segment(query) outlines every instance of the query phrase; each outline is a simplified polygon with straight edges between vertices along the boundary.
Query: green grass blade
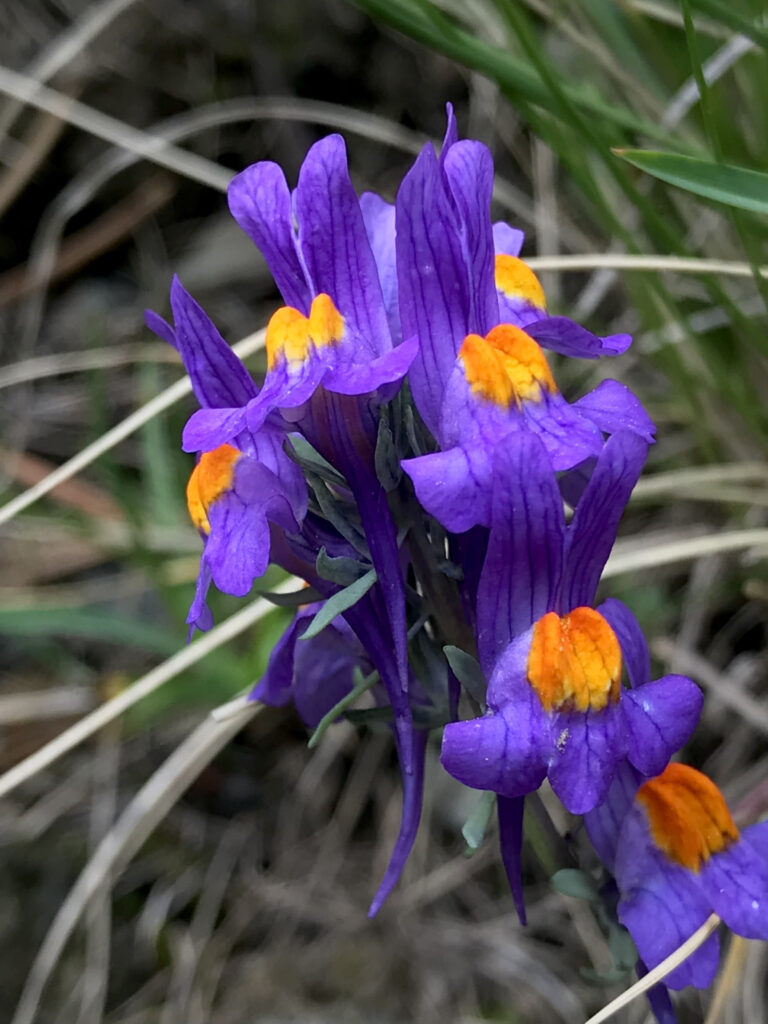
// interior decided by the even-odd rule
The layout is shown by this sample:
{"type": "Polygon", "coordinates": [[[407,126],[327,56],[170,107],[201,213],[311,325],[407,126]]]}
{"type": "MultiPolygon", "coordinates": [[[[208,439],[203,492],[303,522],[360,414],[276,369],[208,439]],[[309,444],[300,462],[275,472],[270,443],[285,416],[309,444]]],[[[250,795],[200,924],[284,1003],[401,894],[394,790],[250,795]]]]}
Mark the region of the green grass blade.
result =
{"type": "Polygon", "coordinates": [[[768,49],[768,28],[762,25],[757,24],[747,16],[736,9],[735,5],[730,5],[722,0],[691,0],[691,6],[695,9],[706,14],[737,32],[742,33],[762,47],[768,49]]]}
{"type": "Polygon", "coordinates": [[[768,213],[768,174],[744,168],[697,159],[680,154],[630,149],[613,149],[614,153],[634,166],[663,181],[700,196],[718,201],[730,206],[760,213],[768,213]]]}
{"type": "MultiPolygon", "coordinates": [[[[455,24],[433,5],[426,2],[416,4],[409,0],[354,0],[357,6],[379,21],[388,24],[414,39],[492,79],[513,99],[523,99],[560,115],[560,109],[546,85],[524,60],[514,57],[505,49],[488,44],[455,24]]],[[[638,115],[627,108],[614,105],[600,97],[593,88],[568,85],[567,98],[584,113],[602,118],[607,122],[631,132],[640,132],[653,138],[670,139],[670,133],[659,125],[638,115]]]]}

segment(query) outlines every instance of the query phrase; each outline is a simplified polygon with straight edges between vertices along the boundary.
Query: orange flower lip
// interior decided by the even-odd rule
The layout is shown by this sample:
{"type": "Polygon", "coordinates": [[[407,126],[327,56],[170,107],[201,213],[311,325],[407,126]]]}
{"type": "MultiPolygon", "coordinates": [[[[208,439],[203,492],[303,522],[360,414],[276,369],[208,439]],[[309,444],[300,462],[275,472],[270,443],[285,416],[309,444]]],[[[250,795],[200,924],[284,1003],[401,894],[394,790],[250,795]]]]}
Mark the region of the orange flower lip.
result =
{"type": "Polygon", "coordinates": [[[191,474],[186,489],[186,496],[189,513],[194,525],[207,536],[210,532],[208,513],[209,507],[231,487],[236,463],[242,454],[239,450],[228,444],[224,444],[211,451],[203,453],[191,474]]]}
{"type": "Polygon", "coordinates": [[[737,839],[739,834],[720,790],[706,775],[684,764],[670,763],[662,774],[640,786],[636,798],[645,808],[648,815],[651,835],[656,845],[674,862],[697,873],[711,855],[720,852],[737,839]]]}
{"type": "Polygon", "coordinates": [[[516,299],[526,302],[543,311],[546,307],[546,300],[542,286],[535,274],[525,262],[517,257],[501,254],[495,257],[495,281],[497,289],[510,299],[516,299]]]}
{"type": "Polygon", "coordinates": [[[622,664],[619,642],[612,628],[599,612],[587,607],[579,607],[562,617],[553,612],[546,613],[535,625],[527,666],[528,681],[536,692],[543,706],[548,712],[565,708],[581,711],[600,710],[619,700],[622,664]]]}
{"type": "Polygon", "coordinates": [[[283,358],[290,367],[301,366],[318,349],[334,345],[341,341],[344,330],[344,320],[327,294],[321,293],[313,299],[309,317],[304,316],[300,311],[292,307],[282,307],[275,312],[268,323],[266,337],[267,364],[270,370],[283,358]]]}
{"type": "Polygon", "coordinates": [[[556,394],[557,387],[541,347],[524,330],[508,324],[501,324],[491,330],[485,339],[476,334],[469,334],[462,343],[458,355],[473,394],[504,408],[520,407],[524,401],[540,401],[544,392],[556,394]]]}

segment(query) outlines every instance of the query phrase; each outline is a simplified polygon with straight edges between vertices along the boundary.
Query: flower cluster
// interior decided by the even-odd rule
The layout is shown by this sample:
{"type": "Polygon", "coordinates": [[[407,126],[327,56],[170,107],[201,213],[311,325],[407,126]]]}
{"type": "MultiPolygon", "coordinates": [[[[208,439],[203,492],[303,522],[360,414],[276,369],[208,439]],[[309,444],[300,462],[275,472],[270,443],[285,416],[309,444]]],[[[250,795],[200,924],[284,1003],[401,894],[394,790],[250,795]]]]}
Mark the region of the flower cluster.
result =
{"type": "MultiPolygon", "coordinates": [[[[331,135],[310,148],[292,192],[279,166],[258,162],[234,178],[228,191],[231,214],[263,254],[285,302],[266,326],[267,373],[259,387],[179,280],[171,285],[172,326],[151,312],[148,325],[178,349],[200,405],[185,427],[182,447],[198,457],[186,491],[190,514],[204,541],[200,572],[188,620],[191,630],[209,628],[208,587],[244,596],[271,562],[306,582],[308,590],[252,698],[279,706],[291,700],[309,728],[338,714],[366,686],[392,730],[402,771],[404,795],[401,827],[390,864],[370,909],[375,914],[396,883],[415,839],[421,808],[426,746],[430,730],[443,729],[441,764],[464,785],[496,794],[503,856],[521,918],[525,919],[519,868],[524,800],[547,779],[568,812],[584,817],[588,834],[620,892],[614,911],[633,937],[644,969],[654,967],[715,910],[737,933],[768,938],[768,824],[738,833],[717,789],[698,772],[669,760],[689,738],[700,714],[702,693],[693,681],[673,674],[651,681],[647,647],[631,610],[613,598],[596,605],[596,591],[622,515],[654,438],[654,426],[635,395],[612,378],[572,402],[559,391],[546,352],[580,360],[616,356],[631,344],[628,335],[596,336],[566,317],[548,315],[541,284],[519,255],[523,233],[490,219],[493,164],[486,146],[458,138],[451,108],[440,155],[428,144],[404,178],[393,206],[370,192],[358,197],[350,180],[343,139],[331,135]]],[[[709,984],[718,960],[714,939],[667,980],[673,986],[709,984]]],[[[660,1021],[672,1011],[655,1000],[660,1021]]]]}

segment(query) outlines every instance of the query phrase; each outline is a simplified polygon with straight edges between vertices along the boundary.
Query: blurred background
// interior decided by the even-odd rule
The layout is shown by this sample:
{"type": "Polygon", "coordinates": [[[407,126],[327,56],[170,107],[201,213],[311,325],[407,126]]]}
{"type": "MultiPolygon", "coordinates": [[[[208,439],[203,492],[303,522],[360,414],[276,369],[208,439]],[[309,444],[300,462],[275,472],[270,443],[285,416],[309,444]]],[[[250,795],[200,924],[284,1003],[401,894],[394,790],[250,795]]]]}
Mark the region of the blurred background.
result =
{"type": "MultiPolygon", "coordinates": [[[[628,601],[649,633],[656,670],[690,673],[706,691],[704,718],[685,757],[719,782],[742,825],[768,812],[766,641],[768,522],[768,343],[764,281],[750,269],[766,261],[766,220],[658,183],[612,153],[626,145],[675,151],[759,169],[768,167],[768,80],[761,0],[728,5],[710,0],[357,0],[158,0],[31,0],[0,5],[0,464],[3,502],[9,502],[174,384],[181,376],[177,355],[144,328],[145,307],[167,314],[169,281],[175,271],[233,343],[263,327],[279,299],[262,259],[229,218],[223,189],[230,174],[259,159],[276,160],[293,183],[307,146],[331,129],[344,132],[355,185],[392,199],[422,142],[442,137],[446,100],[456,107],[461,134],[486,141],[497,160],[496,216],[526,230],[525,256],[553,257],[540,271],[552,312],[566,312],[598,332],[631,331],[636,344],[612,364],[555,365],[562,391],[576,397],[609,373],[634,388],[658,423],[660,438],[625,520],[604,591],[628,601]],[[135,128],[175,143],[173,169],[146,152],[135,128]],[[718,273],[704,265],[670,267],[669,257],[727,260],[718,273]],[[624,257],[638,254],[666,259],[628,270],[624,257]],[[30,77],[56,91],[31,97],[30,77]]],[[[631,983],[612,969],[606,936],[588,903],[552,889],[546,844],[524,849],[529,928],[517,924],[492,833],[470,858],[460,829],[477,798],[441,774],[434,745],[422,832],[400,885],[375,922],[365,916],[397,831],[400,784],[388,734],[340,723],[312,752],[293,712],[266,709],[222,747],[199,740],[209,712],[256,681],[289,614],[278,608],[205,657],[193,656],[148,697],[0,800],[0,1021],[220,1024],[251,1022],[581,1022],[631,983]],[[170,787],[141,790],[152,779],[168,780],[167,760],[192,749],[170,787]],[[110,834],[123,844],[105,868],[103,839],[110,834]]],[[[172,394],[163,407],[59,487],[0,526],[0,771],[4,772],[185,648],[185,618],[197,572],[200,540],[187,520],[183,489],[192,464],[178,444],[193,399],[172,394]]],[[[712,991],[682,997],[680,1021],[762,1023],[766,996],[766,947],[736,940],[712,991]]],[[[551,810],[575,850],[583,838],[554,803],[551,810]]],[[[217,596],[213,609],[220,623],[245,603],[217,596]]],[[[649,1016],[641,999],[615,1018],[637,1024],[649,1016]]]]}

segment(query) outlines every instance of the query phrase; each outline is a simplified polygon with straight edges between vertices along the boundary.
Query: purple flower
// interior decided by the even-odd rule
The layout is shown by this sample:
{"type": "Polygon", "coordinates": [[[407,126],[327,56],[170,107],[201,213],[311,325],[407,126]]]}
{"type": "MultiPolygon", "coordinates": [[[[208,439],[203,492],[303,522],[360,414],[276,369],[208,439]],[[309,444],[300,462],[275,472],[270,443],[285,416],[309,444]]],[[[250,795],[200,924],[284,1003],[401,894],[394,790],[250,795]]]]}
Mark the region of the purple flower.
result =
{"type": "Polygon", "coordinates": [[[623,643],[632,614],[618,602],[592,608],[599,578],[611,548],[621,514],[644,461],[647,445],[634,434],[619,432],[606,443],[570,525],[565,524],[562,502],[551,464],[542,443],[533,434],[523,435],[494,465],[492,521],[487,554],[479,585],[477,611],[479,657],[489,681],[485,716],[445,726],[441,761],[449,772],[467,785],[514,799],[537,789],[546,776],[569,812],[585,814],[603,801],[619,764],[626,758],[646,775],[659,772],[695,727],[703,698],[696,684],[681,676],[666,676],[653,682],[637,679],[637,647],[628,643],[625,656],[631,663],[631,690],[621,688],[623,643]]]}
{"type": "MultiPolygon", "coordinates": [[[[269,521],[292,531],[297,530],[307,510],[307,487],[300,470],[282,450],[287,433],[285,425],[272,421],[255,435],[246,429],[231,434],[227,442],[201,454],[187,486],[187,500],[191,517],[205,541],[195,596],[187,620],[191,628],[210,629],[213,619],[205,601],[211,580],[223,592],[239,596],[247,594],[254,580],[264,574],[269,561],[270,545],[269,521]]],[[[150,311],[146,314],[148,326],[179,351],[203,412],[215,415],[239,402],[247,403],[258,391],[244,365],[232,351],[204,312],[175,277],[170,291],[175,328],[150,311]]],[[[187,451],[199,451],[197,447],[185,445],[187,451]]]]}
{"type": "Polygon", "coordinates": [[[638,400],[621,384],[609,379],[576,403],[569,404],[558,390],[541,346],[569,356],[591,358],[623,352],[631,342],[627,334],[600,339],[565,317],[547,317],[542,288],[530,269],[517,256],[523,235],[503,224],[491,225],[489,212],[493,175],[492,159],[486,147],[472,140],[455,141],[455,124],[449,108],[449,127],[439,159],[428,144],[401,185],[397,200],[397,254],[401,323],[404,337],[417,336],[420,347],[408,374],[414,402],[442,450],[403,462],[423,506],[449,530],[461,533],[476,524],[490,524],[490,494],[495,450],[511,445],[512,435],[526,429],[541,437],[556,470],[566,470],[601,452],[604,433],[631,429],[650,443],[655,429],[638,400]]]}
{"type": "Polygon", "coordinates": [[[375,467],[378,406],[394,394],[413,359],[417,343],[412,337],[393,348],[392,322],[399,333],[396,315],[391,207],[373,198],[360,203],[350,180],[343,140],[334,134],[312,146],[302,166],[296,190],[291,195],[281,169],[271,162],[256,163],[235,177],[228,190],[231,214],[263,253],[287,304],[273,315],[267,329],[268,370],[262,390],[242,407],[219,411],[218,420],[202,411],[191,418],[186,431],[203,448],[226,439],[224,435],[246,427],[255,434],[278,410],[284,422],[292,424],[345,477],[358,508],[385,605],[384,617],[396,655],[395,675],[388,675],[388,666],[377,665],[390,694],[405,746],[407,767],[410,755],[405,596],[396,531],[375,467]]]}
{"type": "MultiPolygon", "coordinates": [[[[586,828],[602,860],[615,877],[620,893],[618,916],[632,936],[644,965],[651,970],[681,945],[715,911],[735,933],[748,938],[768,939],[768,821],[738,832],[719,789],[704,774],[684,764],[670,763],[660,775],[645,782],[626,770],[614,784],[605,805],[585,816],[586,828]]],[[[663,982],[675,990],[691,984],[702,989],[712,982],[720,959],[717,934],[712,936],[663,982]]]]}
{"type": "Polygon", "coordinates": [[[267,329],[268,370],[262,390],[240,406],[220,410],[216,416],[202,411],[191,418],[185,433],[189,443],[203,450],[217,445],[245,426],[256,432],[273,410],[300,410],[321,385],[325,391],[343,395],[366,395],[401,381],[417,351],[415,337],[394,348],[390,326],[396,293],[393,289],[391,217],[387,204],[369,198],[361,205],[349,177],[343,138],[334,134],[313,145],[301,168],[297,188],[291,195],[281,168],[268,160],[250,166],[234,178],[229,187],[229,205],[234,218],[262,252],[287,305],[273,315],[267,329]],[[371,238],[381,261],[381,276],[372,245],[371,238]],[[387,302],[382,285],[382,277],[387,289],[387,302]]]}
{"type": "Polygon", "coordinates": [[[320,721],[354,686],[354,668],[369,665],[363,646],[346,621],[339,615],[318,634],[303,642],[300,637],[322,606],[322,602],[315,602],[300,609],[271,653],[265,675],[252,691],[250,698],[272,706],[283,706],[292,700],[300,717],[308,728],[314,729],[320,721]]]}

